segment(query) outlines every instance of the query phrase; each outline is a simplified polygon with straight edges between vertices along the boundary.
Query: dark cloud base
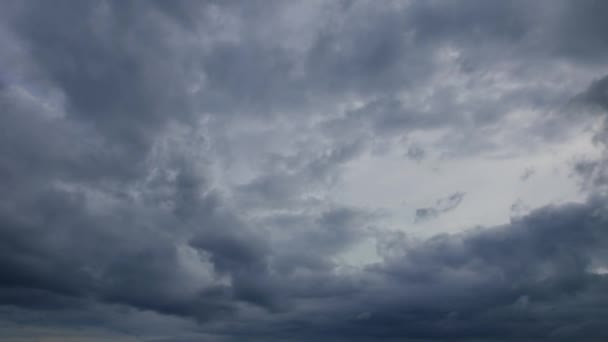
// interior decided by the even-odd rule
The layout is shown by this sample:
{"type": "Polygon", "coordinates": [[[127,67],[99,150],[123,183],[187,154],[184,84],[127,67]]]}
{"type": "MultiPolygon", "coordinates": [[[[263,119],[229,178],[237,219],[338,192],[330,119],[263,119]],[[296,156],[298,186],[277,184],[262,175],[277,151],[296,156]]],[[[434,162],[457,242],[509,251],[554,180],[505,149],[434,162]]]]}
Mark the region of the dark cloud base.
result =
{"type": "MultiPolygon", "coordinates": [[[[547,108],[562,104],[563,93],[534,86],[496,98],[462,105],[450,91],[441,87],[428,104],[404,103],[399,94],[435,84],[437,57],[446,46],[460,49],[459,72],[471,75],[509,65],[514,75],[523,77],[535,68],[552,63],[595,68],[608,56],[606,1],[549,2],[421,1],[405,6],[346,1],[325,4],[319,12],[307,19],[303,32],[290,31],[268,15],[290,9],[282,2],[106,1],[6,1],[1,4],[0,67],[0,339],[15,340],[34,332],[40,338],[74,330],[92,337],[172,341],[513,341],[606,341],[608,335],[608,211],[604,156],[576,166],[575,171],[590,188],[587,201],[542,207],[503,226],[481,228],[417,241],[403,232],[375,226],[375,214],[366,210],[324,202],[314,191],[331,190],[345,164],[364,153],[382,153],[382,145],[415,131],[450,129],[454,134],[453,155],[465,155],[493,148],[482,133],[514,108],[547,108]],[[353,269],[340,266],[338,256],[366,238],[375,240],[380,261],[353,269]],[[227,191],[217,180],[244,159],[262,171],[227,191]],[[249,141],[253,129],[280,131],[286,121],[307,132],[307,138],[249,141]],[[365,105],[336,114],[341,103],[364,98],[365,105]],[[245,211],[265,214],[252,219],[245,211]],[[294,38],[301,39],[295,48],[288,44],[294,38]]],[[[586,90],[576,89],[571,95],[581,112],[594,111],[603,119],[608,104],[607,81],[599,77],[586,90]]],[[[538,140],[552,141],[579,118],[565,115],[546,118],[538,140]]],[[[420,220],[457,209],[465,194],[461,191],[415,213],[420,220]]],[[[426,150],[412,147],[403,154],[418,162],[427,157],[426,150]]],[[[594,139],[604,149],[606,134],[603,126],[594,139]]]]}

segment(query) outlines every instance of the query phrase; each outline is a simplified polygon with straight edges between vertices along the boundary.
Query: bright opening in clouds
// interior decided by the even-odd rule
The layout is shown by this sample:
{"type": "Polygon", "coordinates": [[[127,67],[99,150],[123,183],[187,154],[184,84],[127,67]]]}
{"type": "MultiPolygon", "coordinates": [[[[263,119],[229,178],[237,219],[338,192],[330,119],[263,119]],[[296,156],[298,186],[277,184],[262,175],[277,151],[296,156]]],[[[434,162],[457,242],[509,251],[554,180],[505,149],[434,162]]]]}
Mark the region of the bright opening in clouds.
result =
{"type": "Polygon", "coordinates": [[[0,4],[0,341],[607,341],[608,333],[608,85],[608,2],[588,0],[491,1],[483,0],[425,1],[206,1],[2,0],[0,4]]]}

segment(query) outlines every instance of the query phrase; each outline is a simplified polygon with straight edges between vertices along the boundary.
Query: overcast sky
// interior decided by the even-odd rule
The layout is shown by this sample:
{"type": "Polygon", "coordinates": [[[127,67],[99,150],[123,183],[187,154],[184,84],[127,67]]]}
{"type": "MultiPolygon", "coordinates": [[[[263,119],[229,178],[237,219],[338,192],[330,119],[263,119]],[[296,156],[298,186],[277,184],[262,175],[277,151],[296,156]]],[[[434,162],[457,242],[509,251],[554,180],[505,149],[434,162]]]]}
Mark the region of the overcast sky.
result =
{"type": "Polygon", "coordinates": [[[608,333],[608,1],[485,1],[313,1],[29,1],[0,0],[0,341],[299,341],[607,341],[608,333]]]}

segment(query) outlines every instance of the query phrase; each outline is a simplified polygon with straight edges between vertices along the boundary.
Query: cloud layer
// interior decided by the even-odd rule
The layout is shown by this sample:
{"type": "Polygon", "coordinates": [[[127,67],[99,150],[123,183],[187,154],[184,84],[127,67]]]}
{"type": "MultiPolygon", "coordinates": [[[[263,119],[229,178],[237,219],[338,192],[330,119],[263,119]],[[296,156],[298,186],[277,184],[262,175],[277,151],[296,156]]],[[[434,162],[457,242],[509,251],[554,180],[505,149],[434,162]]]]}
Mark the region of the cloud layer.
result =
{"type": "Polygon", "coordinates": [[[411,1],[369,2],[365,1],[235,2],[213,1],[30,1],[4,1],[0,6],[0,306],[0,339],[11,341],[55,339],[149,341],[413,341],[606,340],[608,315],[608,204],[606,116],[608,109],[608,24],[604,17],[608,3],[597,1],[411,1]],[[522,209],[512,218],[497,215],[515,206],[522,209]]]}

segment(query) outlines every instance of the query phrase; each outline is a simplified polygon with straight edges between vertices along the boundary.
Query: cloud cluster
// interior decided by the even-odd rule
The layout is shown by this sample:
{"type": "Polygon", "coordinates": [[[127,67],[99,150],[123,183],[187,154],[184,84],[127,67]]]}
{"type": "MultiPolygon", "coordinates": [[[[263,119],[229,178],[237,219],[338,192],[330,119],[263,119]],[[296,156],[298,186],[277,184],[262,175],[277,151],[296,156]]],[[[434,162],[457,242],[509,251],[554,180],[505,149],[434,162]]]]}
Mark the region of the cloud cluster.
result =
{"type": "MultiPolygon", "coordinates": [[[[605,340],[608,315],[608,206],[605,153],[574,166],[589,191],[584,202],[548,205],[504,224],[422,239],[384,224],[384,211],[338,201],[335,196],[355,163],[376,156],[403,155],[415,161],[480,156],[504,159],[529,149],[546,149],[590,126],[600,150],[606,151],[605,117],[608,106],[606,68],[608,25],[604,17],[608,3],[597,1],[540,1],[372,2],[76,1],[5,1],[0,6],[0,234],[0,339],[16,340],[78,335],[81,340],[107,339],[185,341],[239,341],[514,340],[605,340]],[[372,240],[375,256],[353,265],[350,259],[372,240]],[[415,135],[425,148],[403,143],[415,135]]],[[[417,222],[457,209],[466,193],[457,192],[415,212],[417,222]]]]}

